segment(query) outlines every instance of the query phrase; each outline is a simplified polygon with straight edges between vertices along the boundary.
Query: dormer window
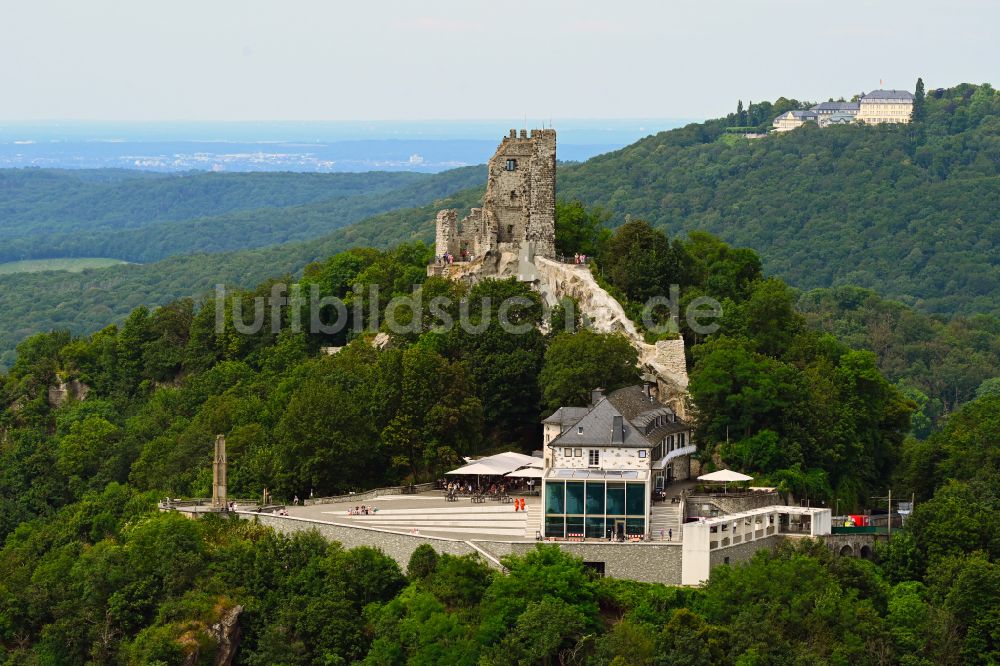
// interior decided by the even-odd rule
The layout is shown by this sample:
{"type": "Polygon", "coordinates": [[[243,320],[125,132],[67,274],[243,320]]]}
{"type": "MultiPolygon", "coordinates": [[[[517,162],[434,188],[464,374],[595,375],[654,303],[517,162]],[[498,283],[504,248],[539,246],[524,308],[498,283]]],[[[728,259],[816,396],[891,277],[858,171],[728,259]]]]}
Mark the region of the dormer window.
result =
{"type": "Polygon", "coordinates": [[[517,166],[517,159],[507,159],[506,161],[505,170],[511,172],[516,170],[517,166]]]}
{"type": "Polygon", "coordinates": [[[582,434],[584,429],[582,425],[578,425],[577,430],[578,434],[582,434]]]}

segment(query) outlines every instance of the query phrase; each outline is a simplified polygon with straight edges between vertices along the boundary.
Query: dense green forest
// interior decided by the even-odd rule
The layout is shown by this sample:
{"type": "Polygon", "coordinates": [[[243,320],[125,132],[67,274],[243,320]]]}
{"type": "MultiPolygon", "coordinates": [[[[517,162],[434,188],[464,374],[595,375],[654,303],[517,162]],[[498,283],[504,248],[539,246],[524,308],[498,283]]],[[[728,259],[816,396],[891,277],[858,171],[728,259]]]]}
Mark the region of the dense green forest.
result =
{"type": "MultiPolygon", "coordinates": [[[[559,169],[559,196],[609,209],[613,226],[629,216],[645,219],[672,234],[704,229],[735,245],[751,247],[762,256],[765,270],[802,289],[848,285],[874,289],[884,296],[932,313],[1000,315],[1000,221],[1000,93],[987,85],[965,85],[927,94],[922,120],[909,125],[817,127],[811,123],[795,131],[753,140],[736,139],[725,130],[740,121],[732,116],[653,135],[624,149],[559,169]]],[[[755,120],[769,123],[778,110],[798,105],[783,99],[776,105],[754,105],[755,120]]]]}
{"type": "Polygon", "coordinates": [[[464,190],[456,195],[437,200],[420,208],[408,208],[378,215],[315,240],[229,253],[180,256],[146,266],[128,265],[73,274],[55,272],[8,275],[0,276],[0,368],[9,367],[15,357],[14,348],[19,341],[36,332],[58,329],[78,334],[93,332],[121,320],[138,305],[158,306],[181,297],[198,298],[212,291],[216,284],[249,288],[274,275],[300,275],[304,267],[311,262],[355,246],[388,247],[401,242],[426,239],[426,228],[440,207],[470,207],[482,196],[477,190],[464,190]]]}
{"type": "Polygon", "coordinates": [[[0,194],[3,214],[0,234],[7,238],[29,234],[128,229],[164,221],[216,215],[232,211],[297,205],[368,192],[387,191],[416,182],[428,176],[405,173],[333,174],[265,173],[230,174],[201,172],[166,174],[116,170],[57,170],[33,169],[0,169],[0,194]]]}
{"type": "MultiPolygon", "coordinates": [[[[706,228],[733,244],[757,249],[767,273],[778,275],[797,288],[861,286],[925,313],[998,314],[997,224],[1000,103],[992,87],[963,85],[927,96],[925,118],[909,127],[862,127],[810,128],[755,141],[734,140],[725,128],[741,122],[766,123],[779,111],[800,106],[794,99],[754,104],[747,119],[731,117],[661,133],[619,151],[576,165],[559,165],[559,194],[565,200],[603,206],[609,225],[620,225],[628,213],[675,234],[706,228]]],[[[137,304],[159,305],[181,296],[199,297],[217,281],[248,288],[274,274],[297,274],[308,262],[358,244],[384,248],[415,239],[432,242],[437,208],[474,206],[482,192],[480,172],[471,168],[441,174],[442,191],[426,176],[411,186],[435,203],[376,215],[312,240],[250,250],[172,258],[149,265],[110,268],[81,275],[0,276],[0,367],[10,366],[14,344],[31,333],[63,327],[80,335],[119,321],[137,304]]],[[[153,222],[151,227],[97,235],[87,249],[91,256],[119,256],[127,251],[149,258],[177,252],[205,252],[315,235],[370,212],[414,203],[399,194],[404,190],[349,196],[329,202],[262,210],[243,210],[213,217],[153,222]]],[[[81,179],[119,186],[118,180],[160,183],[164,176],[85,172],[81,179]]],[[[80,232],[65,242],[82,243],[89,236],[80,232]]],[[[121,220],[119,213],[102,208],[104,218],[121,220]]],[[[957,384],[947,380],[942,392],[955,394],[957,384]]],[[[47,248],[57,241],[53,236],[40,246],[47,248]]],[[[283,174],[258,174],[278,178],[296,178],[283,174]]],[[[957,387],[960,401],[967,388],[957,387]]]]}
{"type": "Polygon", "coordinates": [[[973,398],[983,384],[1000,375],[1000,318],[988,315],[947,318],[925,314],[897,302],[885,300],[873,291],[856,287],[811,290],[800,296],[796,305],[812,328],[831,333],[850,346],[875,352],[881,371],[919,406],[913,418],[914,433],[922,437],[929,434],[935,422],[961,404],[973,398]]]}
{"type": "MultiPolygon", "coordinates": [[[[429,316],[379,350],[362,327],[335,334],[295,333],[291,322],[310,319],[309,304],[280,305],[281,332],[237,333],[233,301],[223,304],[223,329],[215,328],[215,303],[181,299],[154,310],[138,306],[122,323],[85,338],[57,332],[36,335],[19,344],[16,363],[0,382],[0,647],[7,663],[212,663],[219,646],[209,627],[240,605],[238,664],[372,663],[813,664],[990,664],[999,657],[997,463],[1000,399],[990,384],[926,441],[905,438],[916,404],[878,371],[876,351],[857,351],[810,325],[795,306],[801,297],[780,280],[763,276],[760,257],[703,233],[672,241],[639,220],[604,238],[587,217],[569,226],[613,248],[627,248],[639,269],[618,273],[610,256],[599,256],[608,285],[630,303],[671,271],[692,294],[710,295],[726,305],[719,332],[706,337],[681,329],[692,345],[691,390],[700,407],[699,440],[705,465],[718,457],[793,495],[859,509],[886,486],[919,499],[908,530],[879,552],[879,562],[832,558],[824,546],[805,544],[759,555],[747,566],[719,568],[701,590],[594,579],[580,562],[549,547],[505,562],[509,574],[496,574],[478,560],[416,552],[406,571],[372,549],[345,550],[308,533],[288,539],[244,520],[189,520],[153,511],[155,497],[208,494],[212,440],[218,431],[228,434],[231,495],[256,496],[265,484],[281,499],[433,477],[461,456],[508,447],[536,447],[538,418],[554,405],[580,403],[580,386],[616,387],[637,381],[632,349],[588,330],[539,332],[546,313],[537,294],[515,281],[486,281],[471,288],[425,275],[431,249],[419,242],[384,251],[354,248],[308,264],[300,280],[326,296],[355,297],[354,285],[379,285],[380,299],[366,306],[361,324],[384,319],[390,298],[419,285],[424,296],[450,295],[452,316],[463,296],[480,334],[440,330],[429,316]],[[527,334],[508,333],[482,305],[484,298],[522,297],[510,320],[531,325],[527,334]],[[52,405],[46,387],[72,378],[92,388],[86,400],[52,405]],[[334,357],[318,354],[320,345],[347,344],[334,357]]],[[[271,293],[271,280],[236,296],[241,304],[271,293]]]]}
{"type": "Polygon", "coordinates": [[[318,174],[276,173],[227,174],[201,173],[152,178],[130,178],[112,183],[73,177],[72,173],[37,170],[0,170],[0,262],[24,259],[75,257],[112,257],[132,262],[147,263],[182,254],[214,253],[273,245],[318,237],[367,217],[397,208],[417,206],[483,182],[483,168],[467,167],[433,175],[404,173],[318,174]]]}

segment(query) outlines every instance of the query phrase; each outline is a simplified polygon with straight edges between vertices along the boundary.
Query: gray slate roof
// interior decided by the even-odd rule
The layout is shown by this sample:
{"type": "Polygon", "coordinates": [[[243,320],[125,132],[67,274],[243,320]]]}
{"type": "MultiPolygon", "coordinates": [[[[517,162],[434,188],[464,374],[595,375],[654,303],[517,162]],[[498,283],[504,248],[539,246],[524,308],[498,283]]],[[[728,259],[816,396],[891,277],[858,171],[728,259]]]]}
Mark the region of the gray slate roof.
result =
{"type": "Polygon", "coordinates": [[[847,111],[855,111],[859,110],[860,104],[857,102],[825,102],[812,106],[810,110],[815,112],[824,111],[828,112],[847,111]]]}
{"type": "Polygon", "coordinates": [[[902,90],[889,90],[879,89],[861,96],[861,100],[866,102],[888,100],[888,101],[905,102],[907,101],[912,102],[914,99],[914,95],[908,91],[902,90]]]}
{"type": "MultiPolygon", "coordinates": [[[[553,446],[612,446],[612,435],[614,418],[622,415],[607,398],[604,398],[573,426],[564,432],[549,444],[553,446]]],[[[631,424],[626,421],[624,423],[624,431],[621,442],[615,442],[615,446],[627,448],[652,448],[650,442],[631,424]]]]}
{"type": "Polygon", "coordinates": [[[666,417],[663,424],[655,428],[644,436],[650,441],[654,443],[661,441],[666,435],[689,430],[692,426],[676,417],[675,412],[671,408],[648,396],[643,386],[637,386],[624,387],[610,394],[608,398],[625,418],[636,427],[644,431],[646,426],[659,416],[666,417]]]}
{"type": "MultiPolygon", "coordinates": [[[[690,430],[690,425],[678,419],[670,408],[647,396],[642,386],[633,386],[621,389],[604,398],[595,406],[589,409],[581,408],[562,408],[558,410],[582,410],[586,413],[549,444],[551,446],[620,446],[626,448],[652,448],[668,434],[690,430]],[[621,442],[613,441],[613,425],[616,417],[622,417],[624,429],[621,442]],[[663,424],[644,435],[647,426],[658,416],[666,417],[663,424]]],[[[543,421],[547,424],[556,414],[543,421]]]]}
{"type": "Polygon", "coordinates": [[[792,117],[801,120],[817,119],[817,115],[814,111],[808,110],[792,110],[778,116],[776,120],[783,118],[792,117]]]}
{"type": "Polygon", "coordinates": [[[585,407],[561,407],[541,422],[545,424],[555,424],[564,427],[575,424],[590,410],[585,407]]]}

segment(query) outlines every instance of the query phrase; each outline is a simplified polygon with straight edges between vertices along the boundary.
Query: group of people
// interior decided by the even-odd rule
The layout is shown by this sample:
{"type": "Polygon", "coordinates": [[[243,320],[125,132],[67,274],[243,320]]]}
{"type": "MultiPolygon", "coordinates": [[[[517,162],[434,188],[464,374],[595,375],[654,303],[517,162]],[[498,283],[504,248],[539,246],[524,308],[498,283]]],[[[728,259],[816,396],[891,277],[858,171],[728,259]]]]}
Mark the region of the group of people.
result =
{"type": "Polygon", "coordinates": [[[365,505],[359,505],[361,506],[348,507],[348,515],[368,515],[373,514],[377,512],[377,507],[369,507],[365,505]]]}
{"type": "Polygon", "coordinates": [[[474,490],[474,485],[470,482],[466,484],[455,482],[447,482],[444,489],[445,489],[448,495],[467,494],[473,494],[474,490]]]}
{"type": "Polygon", "coordinates": [[[587,255],[579,253],[575,253],[574,258],[574,264],[586,264],[587,260],[587,255]]]}
{"type": "Polygon", "coordinates": [[[475,485],[471,482],[450,482],[440,481],[439,486],[445,490],[447,495],[452,496],[462,494],[475,495],[504,496],[509,494],[513,490],[521,488],[522,484],[521,480],[507,479],[497,481],[489,484],[489,486],[475,485]]]}
{"type": "MultiPolygon", "coordinates": [[[[446,251],[444,254],[436,257],[436,262],[439,264],[452,264],[455,262],[456,258],[454,254],[446,251]]],[[[461,252],[461,261],[468,262],[473,260],[474,256],[468,253],[464,248],[461,252]]]]}

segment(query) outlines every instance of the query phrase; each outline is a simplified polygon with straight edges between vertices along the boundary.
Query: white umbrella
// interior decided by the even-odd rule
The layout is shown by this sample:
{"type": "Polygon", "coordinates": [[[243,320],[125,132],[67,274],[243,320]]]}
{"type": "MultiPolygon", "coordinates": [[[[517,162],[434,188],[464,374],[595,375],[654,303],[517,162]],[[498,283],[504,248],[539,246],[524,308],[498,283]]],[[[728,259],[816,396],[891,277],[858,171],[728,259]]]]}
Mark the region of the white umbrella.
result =
{"type": "Polygon", "coordinates": [[[723,483],[724,485],[724,492],[728,492],[728,482],[744,482],[753,480],[753,477],[731,470],[725,469],[699,476],[697,479],[701,481],[723,483]]]}
{"type": "Polygon", "coordinates": [[[753,477],[731,470],[725,469],[702,475],[696,478],[701,481],[716,482],[741,482],[753,480],[753,477]]]}
{"type": "Polygon", "coordinates": [[[543,471],[541,468],[533,467],[525,467],[525,468],[507,473],[505,476],[515,478],[531,478],[538,479],[543,477],[543,471]]]}
{"type": "Polygon", "coordinates": [[[538,458],[514,452],[505,452],[473,461],[466,465],[446,473],[450,475],[482,475],[501,476],[525,466],[540,462],[538,458]]]}

